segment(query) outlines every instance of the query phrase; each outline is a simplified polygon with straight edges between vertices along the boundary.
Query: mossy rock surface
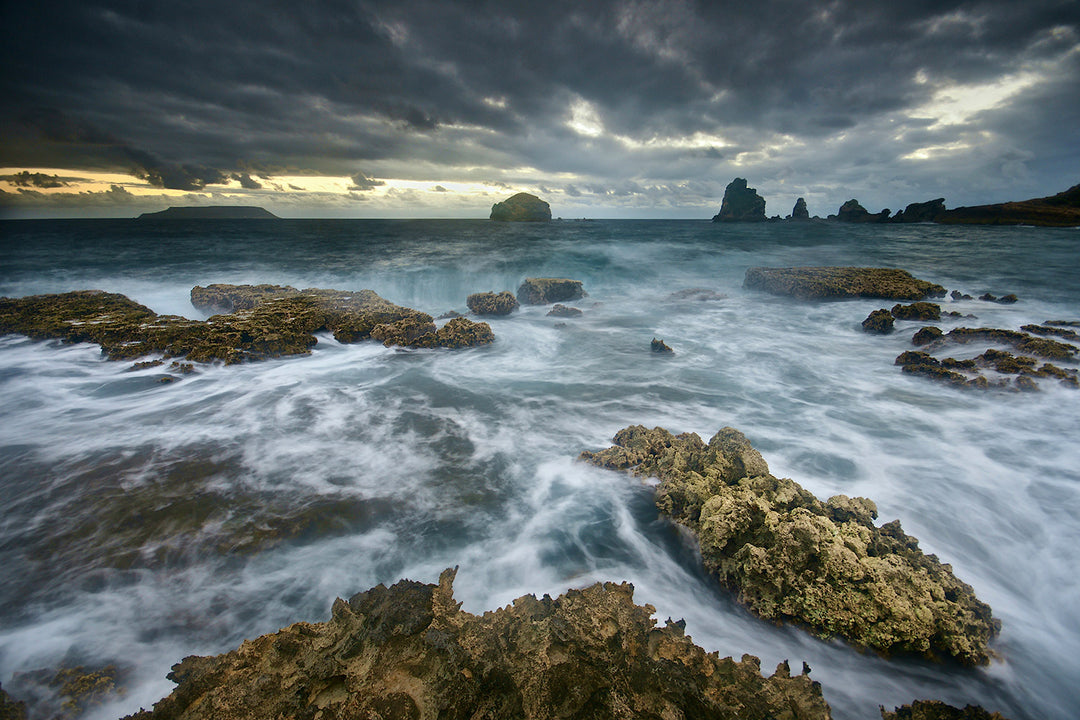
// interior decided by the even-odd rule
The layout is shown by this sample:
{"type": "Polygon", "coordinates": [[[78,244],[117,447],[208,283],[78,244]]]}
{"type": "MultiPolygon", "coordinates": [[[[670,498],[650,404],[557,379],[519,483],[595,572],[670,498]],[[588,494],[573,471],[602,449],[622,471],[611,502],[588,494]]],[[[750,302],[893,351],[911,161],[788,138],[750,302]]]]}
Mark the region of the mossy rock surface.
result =
{"type": "Polygon", "coordinates": [[[524,305],[541,305],[576,300],[586,296],[582,281],[560,278],[526,278],[519,287],[516,294],[517,300],[524,305]]]}
{"type": "Polygon", "coordinates": [[[503,316],[508,315],[519,308],[519,303],[513,294],[508,291],[502,291],[497,293],[491,292],[476,293],[468,296],[466,303],[470,311],[478,315],[503,316]]]}
{"type": "MultiPolygon", "coordinates": [[[[391,303],[370,290],[351,292],[315,288],[300,290],[286,286],[258,285],[252,286],[212,285],[195,287],[191,294],[194,306],[205,309],[230,309],[203,321],[158,314],[124,296],[95,290],[14,298],[0,298],[0,333],[20,333],[36,339],[58,339],[68,342],[88,342],[98,344],[109,359],[133,359],[154,353],[199,362],[223,361],[227,364],[307,353],[317,344],[316,332],[330,331],[338,341],[348,343],[368,339],[377,326],[397,324],[393,332],[385,332],[382,339],[409,346],[442,347],[431,316],[391,303]]],[[[475,333],[479,345],[484,343],[483,333],[475,333]]],[[[462,347],[458,338],[451,346],[462,347]]]]}
{"type": "Polygon", "coordinates": [[[940,297],[945,295],[945,287],[919,279],[904,270],[889,268],[837,267],[800,267],[778,268],[754,267],[746,271],[744,282],[745,288],[762,290],[773,294],[790,296],[805,300],[821,299],[876,298],[914,301],[929,297],[940,297]]]}
{"type": "Polygon", "coordinates": [[[333,604],[331,620],[321,623],[300,623],[243,643],[238,649],[215,657],[189,657],[174,666],[169,678],[179,684],[172,694],[129,720],[232,720],[236,718],[317,718],[324,720],[355,718],[654,718],[671,717],[755,720],[824,720],[831,716],[818,684],[806,674],[792,676],[785,661],[770,678],[762,677],[759,659],[745,654],[740,662],[703,651],[684,635],[681,622],[656,627],[653,607],[634,605],[632,585],[607,583],[569,591],[555,599],[525,595],[503,608],[478,616],[462,611],[451,590],[455,571],[446,570],[436,585],[403,580],[388,588],[382,585],[333,604]]]}
{"type": "Polygon", "coordinates": [[[754,613],[769,620],[796,622],[822,638],[837,637],[884,654],[911,653],[934,659],[950,658],[970,666],[988,663],[991,654],[988,645],[1001,626],[969,586],[953,576],[951,568],[919,550],[917,540],[903,533],[898,520],[875,526],[876,508],[871,500],[838,495],[823,503],[792,480],[772,476],[764,459],[735,428],[723,428],[706,444],[694,433],[674,435],[663,429],[631,426],[616,434],[613,447],[603,451],[582,453],[581,459],[593,464],[660,479],[655,502],[662,512],[694,532],[706,567],[754,613]]]}
{"type": "Polygon", "coordinates": [[[1008,720],[998,712],[990,712],[979,706],[968,705],[963,708],[958,708],[939,701],[927,700],[918,700],[913,703],[896,708],[893,712],[886,711],[883,706],[880,711],[882,720],[1008,720]]]}

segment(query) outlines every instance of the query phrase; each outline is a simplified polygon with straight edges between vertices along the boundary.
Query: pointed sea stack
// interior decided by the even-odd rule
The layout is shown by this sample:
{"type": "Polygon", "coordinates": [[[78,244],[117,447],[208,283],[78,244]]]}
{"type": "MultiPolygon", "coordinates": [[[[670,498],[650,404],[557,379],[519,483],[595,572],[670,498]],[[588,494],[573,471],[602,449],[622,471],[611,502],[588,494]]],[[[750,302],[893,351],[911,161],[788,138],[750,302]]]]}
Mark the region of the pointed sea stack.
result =
{"type": "Polygon", "coordinates": [[[790,219],[798,221],[810,219],[806,203],[804,198],[800,197],[797,200],[793,208],[790,219]]]}
{"type": "Polygon", "coordinates": [[[490,220],[517,222],[545,222],[551,220],[551,211],[548,203],[531,194],[522,192],[512,196],[506,200],[493,205],[490,215],[490,220]]]}
{"type": "Polygon", "coordinates": [[[713,222],[762,222],[766,220],[765,209],[765,201],[754,188],[748,188],[746,178],[735,178],[726,188],[719,213],[712,218],[713,222]]]}

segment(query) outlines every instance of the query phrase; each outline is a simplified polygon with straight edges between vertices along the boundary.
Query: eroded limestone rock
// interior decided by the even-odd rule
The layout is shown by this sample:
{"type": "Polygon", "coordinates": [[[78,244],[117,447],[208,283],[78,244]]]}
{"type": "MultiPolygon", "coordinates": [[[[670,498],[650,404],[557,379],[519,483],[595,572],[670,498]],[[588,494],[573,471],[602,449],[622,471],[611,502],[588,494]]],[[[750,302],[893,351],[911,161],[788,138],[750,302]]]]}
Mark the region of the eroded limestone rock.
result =
{"type": "Polygon", "coordinates": [[[792,677],[785,661],[769,679],[761,676],[759,659],[745,654],[740,662],[704,652],[683,634],[681,622],[656,628],[652,607],[634,605],[632,585],[607,583],[567,592],[555,599],[525,595],[508,606],[479,616],[462,611],[452,595],[453,570],[446,570],[436,585],[403,580],[388,588],[382,585],[333,604],[331,620],[323,623],[299,623],[244,643],[237,649],[217,657],[187,657],[169,675],[179,686],[150,710],[131,715],[129,720],[233,720],[237,718],[288,718],[330,720],[358,718],[506,718],[699,718],[823,720],[830,716],[819,685],[806,674],[792,677]]]}
{"type": "Polygon", "coordinates": [[[1007,720],[1000,713],[987,711],[980,706],[967,705],[963,708],[958,708],[939,701],[919,700],[910,704],[899,707],[892,712],[886,711],[884,707],[880,708],[882,720],[1007,720]]]}
{"type": "Polygon", "coordinates": [[[663,429],[631,426],[616,434],[613,447],[599,452],[583,452],[580,458],[593,464],[660,479],[655,502],[661,511],[695,533],[705,565],[754,613],[766,619],[799,623],[822,638],[840,636],[855,645],[886,653],[914,653],[934,659],[952,658],[964,664],[987,664],[991,654],[988,644],[1001,628],[988,606],[975,597],[972,588],[953,576],[950,566],[919,550],[917,540],[903,533],[898,520],[875,527],[876,508],[871,500],[838,495],[823,503],[792,480],[772,477],[764,459],[735,428],[723,428],[706,444],[694,433],[674,435],[663,429]]]}
{"type": "Polygon", "coordinates": [[[429,315],[391,303],[370,290],[349,292],[321,289],[298,290],[285,286],[249,286],[213,285],[192,289],[192,302],[200,308],[233,308],[227,313],[215,315],[204,321],[158,314],[122,295],[93,290],[15,298],[0,298],[0,333],[21,333],[32,338],[97,343],[109,359],[132,359],[151,354],[160,354],[167,358],[184,357],[193,362],[223,361],[227,364],[267,358],[309,353],[317,341],[314,332],[330,331],[339,342],[349,343],[369,338],[377,326],[396,323],[408,325],[414,330],[393,335],[406,344],[432,346],[431,339],[415,330],[421,326],[434,333],[429,315]]]}
{"type": "Polygon", "coordinates": [[[803,300],[816,299],[875,298],[902,300],[920,300],[925,297],[942,297],[946,291],[942,286],[915,278],[906,271],[888,268],[836,267],[803,267],[775,268],[756,267],[747,269],[743,287],[762,290],[777,295],[789,295],[803,300]]]}
{"type": "Polygon", "coordinates": [[[478,315],[488,315],[499,316],[508,315],[519,307],[517,299],[508,290],[497,293],[492,292],[476,293],[468,296],[466,303],[470,311],[478,315]]]}
{"type": "Polygon", "coordinates": [[[862,327],[865,332],[877,334],[888,334],[893,332],[894,328],[894,316],[888,309],[880,309],[871,312],[868,316],[862,323],[862,327]]]}
{"type": "Polygon", "coordinates": [[[580,299],[586,295],[581,281],[561,278],[526,278],[517,289],[516,298],[523,305],[543,305],[580,299]]]}

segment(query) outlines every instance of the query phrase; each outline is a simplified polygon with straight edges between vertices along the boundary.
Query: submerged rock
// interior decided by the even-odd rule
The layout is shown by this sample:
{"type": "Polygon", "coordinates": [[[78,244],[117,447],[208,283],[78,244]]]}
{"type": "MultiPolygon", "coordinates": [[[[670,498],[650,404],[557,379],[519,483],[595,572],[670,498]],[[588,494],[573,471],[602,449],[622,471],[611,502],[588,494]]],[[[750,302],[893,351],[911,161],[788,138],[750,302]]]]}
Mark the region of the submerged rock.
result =
{"type": "Polygon", "coordinates": [[[755,188],[748,188],[746,178],[736,178],[727,185],[719,212],[712,218],[712,222],[766,222],[765,208],[766,202],[757,192],[755,188]]]}
{"type": "Polygon", "coordinates": [[[470,311],[478,315],[488,315],[499,316],[508,315],[519,308],[518,300],[508,290],[497,293],[489,292],[471,294],[467,298],[466,303],[470,311]]]}
{"type": "Polygon", "coordinates": [[[894,332],[894,318],[892,313],[886,309],[880,309],[871,312],[868,316],[862,323],[862,327],[865,332],[877,334],[888,334],[894,332]]]}
{"type": "Polygon", "coordinates": [[[928,345],[942,338],[944,333],[941,329],[933,326],[926,326],[917,331],[913,336],[912,340],[912,344],[917,347],[928,345]]]}
{"type": "Polygon", "coordinates": [[[941,308],[938,304],[926,302],[916,302],[908,305],[897,304],[891,309],[891,313],[897,320],[941,321],[941,308]]]}
{"type": "Polygon", "coordinates": [[[728,295],[719,292],[710,288],[687,288],[682,290],[676,291],[667,296],[666,300],[674,302],[691,301],[703,302],[712,301],[719,301],[728,299],[728,295]]]}
{"type": "Polygon", "coordinates": [[[1024,332],[991,328],[955,328],[945,335],[943,340],[955,343],[986,342],[997,342],[1010,345],[1019,352],[1049,359],[1060,360],[1070,360],[1080,353],[1080,347],[1042,337],[1037,337],[1024,332]]]}
{"type": "Polygon", "coordinates": [[[577,308],[569,307],[559,304],[555,304],[547,314],[547,316],[562,317],[579,317],[583,315],[583,311],[577,308]]]}
{"type": "Polygon", "coordinates": [[[841,637],[855,645],[886,653],[914,653],[934,659],[952,658],[967,665],[986,664],[991,656],[988,644],[1001,628],[988,606],[977,599],[971,587],[957,579],[935,556],[921,553],[917,540],[903,533],[898,520],[875,527],[876,507],[871,500],[838,495],[823,503],[792,480],[772,477],[764,459],[736,429],[723,428],[706,444],[694,433],[674,435],[663,429],[631,426],[614,435],[614,447],[598,452],[582,452],[581,459],[601,467],[632,471],[635,475],[660,478],[656,493],[657,508],[696,535],[705,566],[753,612],[766,619],[799,623],[822,638],[841,637]]]}
{"type": "Polygon", "coordinates": [[[781,268],[753,267],[746,271],[743,287],[762,290],[777,295],[789,295],[803,300],[815,299],[874,298],[902,300],[920,300],[925,297],[942,297],[946,291],[942,286],[915,278],[906,271],[888,268],[838,267],[797,267],[781,268]]]}
{"type": "Polygon", "coordinates": [[[23,701],[18,701],[13,698],[0,686],[0,720],[26,720],[27,714],[26,703],[23,701]]]}
{"type": "Polygon", "coordinates": [[[893,712],[886,711],[884,707],[880,708],[882,720],[1007,720],[1000,713],[987,711],[980,706],[968,705],[961,709],[939,701],[919,700],[909,705],[905,705],[895,708],[893,712]]]}
{"type": "Polygon", "coordinates": [[[251,286],[213,285],[192,288],[192,301],[199,308],[232,308],[231,312],[215,315],[204,321],[160,315],[122,295],[91,291],[0,299],[0,333],[22,333],[32,338],[97,343],[109,359],[132,359],[158,353],[168,358],[183,357],[195,362],[223,361],[227,364],[306,353],[317,343],[314,332],[331,331],[338,342],[349,343],[369,338],[376,326],[403,322],[422,325],[435,332],[429,315],[389,302],[372,291],[347,292],[323,289],[298,290],[285,286],[251,286]]]}
{"type": "Polygon", "coordinates": [[[658,339],[654,337],[651,342],[651,352],[658,354],[672,354],[674,353],[673,349],[666,344],[662,339],[658,339]]]}
{"type": "Polygon", "coordinates": [[[20,702],[14,702],[6,692],[0,690],[0,720],[31,718],[49,718],[53,720],[74,720],[125,694],[120,671],[114,664],[103,667],[91,668],[81,666],[44,669],[14,673],[9,688],[13,696],[20,697],[20,702]]]}
{"type": "Polygon", "coordinates": [[[506,200],[493,204],[489,219],[497,221],[524,222],[543,222],[550,221],[552,217],[549,204],[532,194],[522,192],[514,195],[506,200]]]}
{"type": "Polygon", "coordinates": [[[521,304],[528,305],[540,305],[575,300],[585,297],[585,292],[581,281],[558,278],[526,278],[517,290],[516,297],[521,304]]]}
{"type": "Polygon", "coordinates": [[[703,651],[684,635],[681,622],[656,627],[652,607],[633,604],[633,585],[606,583],[569,591],[557,598],[522,596],[508,606],[479,616],[462,611],[453,596],[454,570],[446,570],[435,585],[403,580],[388,588],[382,585],[333,604],[331,620],[321,623],[301,622],[242,644],[238,649],[215,657],[187,657],[168,676],[179,685],[172,694],[128,720],[233,720],[237,718],[318,718],[324,720],[355,718],[486,718],[493,720],[528,718],[568,718],[693,717],[750,720],[773,718],[824,720],[831,715],[818,685],[806,673],[792,677],[785,661],[769,679],[761,676],[759,659],[745,654],[740,662],[703,651]]]}

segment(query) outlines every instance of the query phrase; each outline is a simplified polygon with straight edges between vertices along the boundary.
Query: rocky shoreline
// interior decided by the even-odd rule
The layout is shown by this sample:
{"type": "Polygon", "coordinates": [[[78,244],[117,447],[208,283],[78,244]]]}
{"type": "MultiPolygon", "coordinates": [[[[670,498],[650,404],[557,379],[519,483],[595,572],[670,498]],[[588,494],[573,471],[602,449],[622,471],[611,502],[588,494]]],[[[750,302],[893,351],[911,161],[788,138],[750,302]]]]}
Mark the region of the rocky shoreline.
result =
{"type": "MultiPolygon", "coordinates": [[[[830,214],[823,220],[847,223],[925,223],[991,225],[1023,225],[1057,227],[1080,227],[1080,184],[1055,195],[1022,201],[947,209],[944,197],[910,204],[894,215],[888,208],[872,214],[854,198],[843,203],[835,214],[830,214]]],[[[745,178],[735,178],[725,189],[720,211],[712,218],[713,222],[769,222],[782,221],[780,216],[767,217],[765,211],[766,202],[754,188],[749,188],[745,178]]],[[[822,221],[821,217],[810,218],[804,198],[799,197],[785,221],[798,222],[813,220],[822,221]]]]}

